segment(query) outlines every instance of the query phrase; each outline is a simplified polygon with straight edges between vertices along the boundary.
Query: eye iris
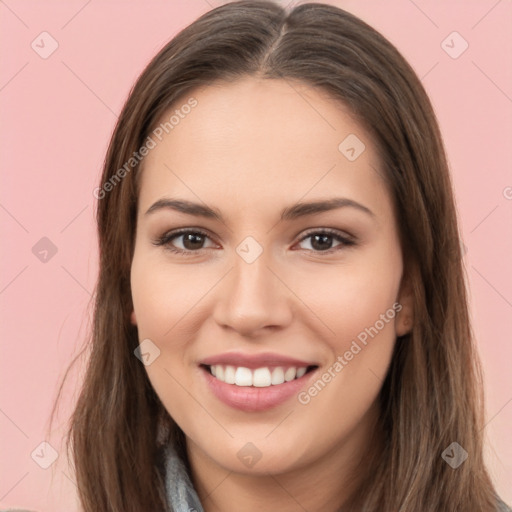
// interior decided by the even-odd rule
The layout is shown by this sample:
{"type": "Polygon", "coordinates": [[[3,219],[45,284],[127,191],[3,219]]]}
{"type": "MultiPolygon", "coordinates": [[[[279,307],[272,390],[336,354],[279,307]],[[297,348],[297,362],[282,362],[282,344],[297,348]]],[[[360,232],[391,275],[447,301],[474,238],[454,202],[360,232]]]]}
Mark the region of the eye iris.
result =
{"type": "Polygon", "coordinates": [[[314,234],[316,235],[312,235],[312,241],[311,243],[312,247],[318,250],[324,250],[329,249],[332,243],[331,237],[330,235],[314,234]]]}
{"type": "Polygon", "coordinates": [[[203,239],[203,235],[199,234],[191,233],[189,233],[181,236],[183,236],[183,244],[185,248],[191,250],[201,248],[202,245],[204,241],[203,239]]]}

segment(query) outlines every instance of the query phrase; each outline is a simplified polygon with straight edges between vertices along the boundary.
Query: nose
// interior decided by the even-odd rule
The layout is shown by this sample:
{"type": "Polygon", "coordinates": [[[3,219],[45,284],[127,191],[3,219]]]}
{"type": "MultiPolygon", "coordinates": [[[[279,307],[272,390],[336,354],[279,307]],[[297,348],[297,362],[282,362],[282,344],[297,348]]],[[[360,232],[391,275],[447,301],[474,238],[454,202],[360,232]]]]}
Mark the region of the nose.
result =
{"type": "Polygon", "coordinates": [[[292,317],[292,300],[293,294],[286,285],[286,279],[277,271],[269,266],[264,253],[250,264],[236,254],[234,258],[234,266],[217,289],[216,303],[213,318],[222,328],[235,331],[241,335],[249,337],[255,337],[267,331],[285,327],[290,324],[292,317]]]}

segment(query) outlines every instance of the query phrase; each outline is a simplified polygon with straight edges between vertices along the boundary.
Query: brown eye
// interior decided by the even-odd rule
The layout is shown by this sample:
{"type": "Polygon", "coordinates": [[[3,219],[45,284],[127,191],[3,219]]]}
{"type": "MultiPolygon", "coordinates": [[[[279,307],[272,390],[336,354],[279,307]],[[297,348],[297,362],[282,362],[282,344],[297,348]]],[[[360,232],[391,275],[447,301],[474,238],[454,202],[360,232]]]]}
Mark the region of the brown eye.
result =
{"type": "MultiPolygon", "coordinates": [[[[206,241],[210,240],[207,234],[196,230],[182,230],[180,231],[167,233],[157,240],[154,244],[158,246],[164,246],[166,249],[176,253],[185,254],[192,254],[208,247],[204,245],[206,241]]],[[[212,243],[209,247],[215,246],[212,243]]]]}
{"type": "Polygon", "coordinates": [[[330,252],[341,249],[344,247],[354,245],[355,241],[343,235],[336,231],[326,230],[321,231],[311,232],[300,240],[300,244],[306,240],[310,240],[309,245],[311,247],[302,247],[302,249],[311,250],[315,252],[330,252]],[[334,242],[338,242],[337,244],[333,245],[334,242]]]}
{"type": "Polygon", "coordinates": [[[183,241],[182,243],[185,249],[189,250],[193,250],[200,249],[204,243],[205,238],[202,234],[194,233],[188,233],[181,236],[180,234],[178,238],[182,237],[183,241]]]}

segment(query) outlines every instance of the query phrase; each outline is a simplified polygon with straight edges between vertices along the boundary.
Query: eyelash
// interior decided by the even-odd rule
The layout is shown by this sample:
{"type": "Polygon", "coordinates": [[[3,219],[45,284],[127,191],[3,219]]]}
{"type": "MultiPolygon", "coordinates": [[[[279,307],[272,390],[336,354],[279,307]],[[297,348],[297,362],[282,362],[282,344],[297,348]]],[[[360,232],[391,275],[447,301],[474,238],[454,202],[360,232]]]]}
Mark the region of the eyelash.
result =
{"type": "MultiPolygon", "coordinates": [[[[152,243],[156,246],[162,246],[173,253],[188,256],[192,256],[208,248],[201,248],[197,250],[185,250],[174,247],[170,243],[173,239],[177,238],[181,235],[188,234],[198,234],[205,237],[210,238],[207,233],[199,229],[187,229],[172,231],[163,235],[152,243]]],[[[303,249],[301,250],[311,251],[318,254],[330,254],[345,247],[349,247],[357,244],[353,238],[341,234],[336,230],[329,228],[324,228],[322,229],[318,229],[307,232],[298,242],[299,243],[314,235],[328,235],[332,237],[337,241],[341,242],[341,244],[326,250],[321,251],[317,250],[303,249]]]]}

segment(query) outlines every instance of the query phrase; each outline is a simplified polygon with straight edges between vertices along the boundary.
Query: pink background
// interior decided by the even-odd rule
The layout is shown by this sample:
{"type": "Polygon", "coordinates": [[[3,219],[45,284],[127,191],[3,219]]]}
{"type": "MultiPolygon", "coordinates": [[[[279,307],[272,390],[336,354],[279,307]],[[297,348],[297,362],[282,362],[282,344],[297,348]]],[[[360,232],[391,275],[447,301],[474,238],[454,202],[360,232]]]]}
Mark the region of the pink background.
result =
{"type": "MultiPolygon", "coordinates": [[[[213,0],[133,1],[33,1],[7,0],[0,2],[2,65],[0,77],[2,180],[0,191],[0,217],[3,245],[0,280],[2,343],[0,366],[0,507],[17,506],[52,512],[77,510],[76,491],[60,442],[65,428],[70,401],[76,393],[72,385],[66,386],[66,399],[52,431],[48,433],[48,417],[63,373],[84,338],[91,318],[87,308],[97,273],[97,248],[93,212],[96,204],[92,192],[97,183],[108,140],[127,93],[146,63],[175,33],[207,10],[222,3],[213,0]],[[45,439],[61,454],[49,469],[40,468],[29,455],[45,439]],[[31,249],[44,236],[58,248],[56,254],[43,263],[31,249]],[[37,37],[46,30],[59,44],[57,51],[44,60],[31,48],[31,41],[50,49],[50,40],[37,37]]],[[[490,471],[504,500],[512,503],[512,428],[512,381],[510,367],[512,356],[512,272],[510,268],[512,249],[512,36],[512,5],[509,1],[483,0],[446,1],[418,0],[369,1],[343,0],[329,2],[358,15],[387,36],[413,65],[431,97],[441,124],[454,179],[466,252],[465,260],[471,289],[474,325],[484,366],[487,398],[487,455],[490,471]],[[470,44],[467,50],[454,60],[440,44],[455,30],[470,44]]],[[[452,53],[461,48],[462,40],[456,38],[450,43],[452,53]]]]}

